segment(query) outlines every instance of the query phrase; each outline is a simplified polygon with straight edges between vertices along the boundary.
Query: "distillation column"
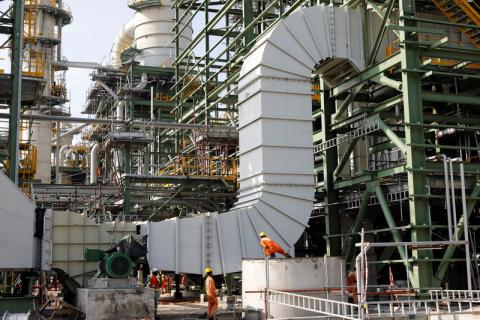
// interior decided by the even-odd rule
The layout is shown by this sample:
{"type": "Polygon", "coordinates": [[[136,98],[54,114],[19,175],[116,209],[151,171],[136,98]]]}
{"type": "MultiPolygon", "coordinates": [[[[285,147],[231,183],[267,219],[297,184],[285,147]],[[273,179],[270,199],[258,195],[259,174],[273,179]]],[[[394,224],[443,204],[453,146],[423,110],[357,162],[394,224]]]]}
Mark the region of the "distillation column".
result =
{"type": "MultiPolygon", "coordinates": [[[[57,56],[57,48],[60,44],[61,26],[71,24],[72,17],[69,11],[62,3],[55,0],[26,0],[25,5],[24,25],[25,35],[25,59],[23,69],[23,76],[43,79],[45,84],[37,102],[30,111],[32,115],[69,115],[62,106],[67,101],[64,88],[59,90],[60,86],[55,83],[55,70],[51,63],[61,58],[57,56]]],[[[25,136],[21,137],[23,141],[31,141],[33,145],[37,147],[37,169],[35,177],[43,183],[51,183],[52,154],[51,150],[52,132],[52,125],[49,121],[32,122],[30,130],[24,132],[25,136]]]]}

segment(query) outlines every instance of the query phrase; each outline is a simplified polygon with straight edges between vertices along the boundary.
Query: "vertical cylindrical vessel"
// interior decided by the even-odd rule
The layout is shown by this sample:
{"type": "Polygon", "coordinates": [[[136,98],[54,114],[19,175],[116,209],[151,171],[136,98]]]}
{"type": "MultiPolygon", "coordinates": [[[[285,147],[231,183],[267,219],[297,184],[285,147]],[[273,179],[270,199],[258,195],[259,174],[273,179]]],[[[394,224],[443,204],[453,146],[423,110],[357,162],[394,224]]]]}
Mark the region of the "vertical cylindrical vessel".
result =
{"type": "MultiPolygon", "coordinates": [[[[137,1],[130,2],[130,7],[136,10],[134,21],[135,47],[141,52],[137,55],[136,59],[141,65],[161,67],[170,67],[175,58],[175,42],[173,41],[174,35],[173,29],[175,24],[175,13],[171,8],[170,0],[164,1],[137,1]]],[[[190,24],[186,26],[185,23],[189,21],[191,15],[187,15],[183,20],[181,25],[179,26],[179,30],[183,30],[180,35],[180,53],[184,50],[191,41],[193,30],[190,24]]],[[[185,14],[182,10],[181,15],[185,14]]]]}

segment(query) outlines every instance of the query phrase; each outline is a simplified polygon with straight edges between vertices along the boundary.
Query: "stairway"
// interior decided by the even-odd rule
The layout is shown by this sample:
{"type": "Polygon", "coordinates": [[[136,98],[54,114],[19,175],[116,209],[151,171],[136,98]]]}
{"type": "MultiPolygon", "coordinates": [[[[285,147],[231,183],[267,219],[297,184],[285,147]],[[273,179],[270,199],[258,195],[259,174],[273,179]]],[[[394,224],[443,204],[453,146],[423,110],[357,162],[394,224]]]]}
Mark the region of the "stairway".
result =
{"type": "MultiPolygon", "coordinates": [[[[480,26],[480,7],[474,2],[469,2],[466,0],[432,0],[435,5],[451,22],[456,23],[480,26]]],[[[460,27],[461,31],[464,33],[471,43],[472,43],[478,48],[480,48],[480,29],[464,27],[460,27]]]]}

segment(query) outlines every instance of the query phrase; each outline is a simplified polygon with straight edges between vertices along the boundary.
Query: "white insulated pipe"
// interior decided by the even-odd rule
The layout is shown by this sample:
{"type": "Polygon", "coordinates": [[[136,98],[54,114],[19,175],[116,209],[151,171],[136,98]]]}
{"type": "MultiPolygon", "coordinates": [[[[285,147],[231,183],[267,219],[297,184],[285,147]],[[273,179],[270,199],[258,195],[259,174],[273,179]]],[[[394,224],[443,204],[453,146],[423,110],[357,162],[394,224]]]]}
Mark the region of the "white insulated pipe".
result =
{"type": "Polygon", "coordinates": [[[63,166],[65,161],[65,155],[68,150],[73,146],[70,145],[65,145],[61,147],[59,153],[59,164],[63,166]]]}
{"type": "Polygon", "coordinates": [[[319,62],[329,63],[338,59],[349,59],[359,69],[363,68],[363,54],[360,11],[321,5],[300,9],[279,23],[270,31],[260,38],[245,59],[241,71],[238,87],[240,178],[240,193],[235,207],[226,213],[209,213],[190,218],[165,220],[160,222],[146,223],[141,232],[149,235],[149,249],[148,258],[151,266],[164,270],[196,274],[202,274],[205,267],[212,267],[215,274],[224,274],[241,271],[241,259],[263,258],[258,236],[259,232],[264,231],[292,254],[296,242],[308,225],[314,201],[314,179],[311,102],[311,74],[319,62]]]}
{"type": "Polygon", "coordinates": [[[90,184],[92,184],[92,185],[97,183],[97,179],[98,159],[98,154],[100,146],[99,144],[95,144],[91,149],[90,154],[90,184]]]}
{"type": "Polygon", "coordinates": [[[70,149],[66,152],[65,156],[63,164],[62,162],[63,166],[68,167],[69,165],[68,161],[73,159],[73,155],[75,151],[74,149],[70,149]]]}
{"type": "Polygon", "coordinates": [[[113,67],[118,68],[121,66],[122,62],[121,57],[121,53],[126,49],[132,46],[134,39],[134,21],[135,20],[131,19],[122,26],[117,35],[114,43],[112,48],[111,57],[111,62],[113,67]]]}

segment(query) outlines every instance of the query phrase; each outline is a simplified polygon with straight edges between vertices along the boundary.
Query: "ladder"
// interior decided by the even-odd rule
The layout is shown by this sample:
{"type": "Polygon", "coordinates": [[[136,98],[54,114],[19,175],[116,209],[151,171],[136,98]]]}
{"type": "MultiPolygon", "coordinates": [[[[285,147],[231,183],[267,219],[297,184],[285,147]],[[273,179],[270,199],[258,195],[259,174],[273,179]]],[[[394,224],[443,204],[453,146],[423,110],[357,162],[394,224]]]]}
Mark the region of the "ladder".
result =
{"type": "MultiPolygon", "coordinates": [[[[476,26],[480,26],[480,6],[473,1],[469,2],[466,0],[432,0],[435,5],[451,22],[456,23],[472,25],[476,26]]],[[[480,48],[480,29],[476,28],[460,27],[461,31],[464,33],[471,43],[472,43],[478,48],[480,48]]]]}
{"type": "Polygon", "coordinates": [[[38,34],[38,0],[26,0],[25,3],[24,17],[25,41],[28,42],[34,42],[38,34]]]}
{"type": "Polygon", "coordinates": [[[314,154],[320,153],[326,150],[336,146],[340,144],[348,142],[360,137],[364,136],[379,130],[380,129],[380,125],[378,120],[374,120],[376,121],[371,121],[366,123],[360,127],[353,130],[345,134],[329,140],[319,144],[314,147],[314,154]]]}

